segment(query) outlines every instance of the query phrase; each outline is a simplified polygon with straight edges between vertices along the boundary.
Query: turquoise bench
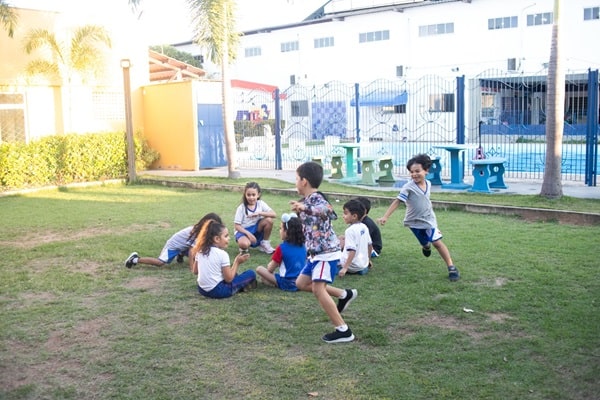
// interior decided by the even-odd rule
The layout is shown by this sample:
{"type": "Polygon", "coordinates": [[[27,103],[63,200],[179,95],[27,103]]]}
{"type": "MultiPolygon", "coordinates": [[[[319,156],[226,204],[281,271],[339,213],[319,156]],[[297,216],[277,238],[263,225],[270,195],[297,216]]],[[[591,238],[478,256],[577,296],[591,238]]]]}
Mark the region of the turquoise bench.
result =
{"type": "Polygon", "coordinates": [[[493,193],[491,189],[506,189],[507,187],[504,181],[503,176],[505,169],[504,164],[507,160],[505,158],[497,157],[474,160],[469,161],[473,166],[473,173],[474,181],[472,186],[469,191],[474,192],[493,193]]]}
{"type": "Polygon", "coordinates": [[[359,160],[362,164],[362,175],[360,184],[370,186],[392,186],[395,184],[395,180],[393,176],[393,167],[392,158],[388,156],[378,158],[366,157],[359,158],[359,160]],[[378,170],[375,166],[376,161],[378,164],[378,170]]]}
{"type": "Polygon", "coordinates": [[[430,181],[432,185],[442,185],[441,174],[442,167],[440,161],[440,156],[430,156],[432,164],[426,177],[426,179],[430,181]]]}

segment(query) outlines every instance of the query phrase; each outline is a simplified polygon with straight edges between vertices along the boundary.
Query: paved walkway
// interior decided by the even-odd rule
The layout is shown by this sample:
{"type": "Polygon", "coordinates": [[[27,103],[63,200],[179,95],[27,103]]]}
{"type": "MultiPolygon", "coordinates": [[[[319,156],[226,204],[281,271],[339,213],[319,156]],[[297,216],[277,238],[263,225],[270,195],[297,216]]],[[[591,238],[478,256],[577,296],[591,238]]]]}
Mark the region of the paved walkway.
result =
{"type": "MultiPolygon", "coordinates": [[[[540,193],[542,181],[505,179],[505,182],[509,189],[499,189],[496,193],[511,194],[536,195],[540,193]]],[[[222,168],[205,169],[194,171],[154,170],[144,171],[139,174],[143,175],[168,176],[197,176],[228,177],[227,167],[221,167],[222,168]]],[[[244,169],[240,171],[242,178],[272,178],[287,181],[293,184],[295,181],[295,171],[291,170],[244,169]]],[[[581,198],[600,199],[600,186],[591,187],[579,182],[563,182],[563,195],[573,197],[581,198]]],[[[432,192],[456,192],[456,190],[448,189],[443,189],[438,186],[433,186],[432,192]]],[[[390,188],[385,188],[364,186],[370,190],[390,190],[390,188]]],[[[466,183],[472,183],[472,178],[465,177],[466,183]]]]}

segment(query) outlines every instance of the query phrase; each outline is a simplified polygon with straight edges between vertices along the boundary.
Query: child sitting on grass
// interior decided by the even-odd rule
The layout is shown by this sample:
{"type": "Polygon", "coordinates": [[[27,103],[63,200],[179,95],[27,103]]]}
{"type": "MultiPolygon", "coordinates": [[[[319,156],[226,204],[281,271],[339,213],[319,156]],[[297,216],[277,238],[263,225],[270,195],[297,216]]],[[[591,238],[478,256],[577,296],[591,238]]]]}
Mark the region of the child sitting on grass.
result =
{"type": "Polygon", "coordinates": [[[372,250],[372,243],[368,228],[362,221],[365,214],[365,209],[362,203],[356,199],[351,199],[343,205],[343,219],[345,223],[349,225],[345,231],[345,242],[340,261],[341,268],[338,272],[339,276],[344,276],[346,273],[363,275],[368,273],[371,263],[370,258],[372,250]]]}
{"type": "Polygon", "coordinates": [[[285,291],[297,291],[296,280],[299,274],[306,262],[307,255],[304,236],[301,222],[297,215],[292,213],[281,215],[280,236],[282,242],[275,250],[267,267],[259,266],[256,269],[256,273],[262,278],[265,283],[273,285],[285,291]],[[279,273],[273,272],[279,267],[279,273]]]}

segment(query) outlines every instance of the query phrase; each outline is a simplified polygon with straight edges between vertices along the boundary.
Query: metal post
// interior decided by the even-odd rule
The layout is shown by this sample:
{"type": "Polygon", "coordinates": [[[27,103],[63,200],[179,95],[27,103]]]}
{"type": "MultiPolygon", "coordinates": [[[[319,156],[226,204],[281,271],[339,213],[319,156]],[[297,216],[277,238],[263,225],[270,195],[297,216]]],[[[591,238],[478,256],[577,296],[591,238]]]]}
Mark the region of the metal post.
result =
{"type": "Polygon", "coordinates": [[[130,70],[131,64],[130,59],[121,59],[121,66],[123,71],[124,93],[126,117],[126,128],[128,172],[128,183],[133,183],[136,179],[135,152],[135,146],[133,134],[132,120],[131,97],[130,70]]]}

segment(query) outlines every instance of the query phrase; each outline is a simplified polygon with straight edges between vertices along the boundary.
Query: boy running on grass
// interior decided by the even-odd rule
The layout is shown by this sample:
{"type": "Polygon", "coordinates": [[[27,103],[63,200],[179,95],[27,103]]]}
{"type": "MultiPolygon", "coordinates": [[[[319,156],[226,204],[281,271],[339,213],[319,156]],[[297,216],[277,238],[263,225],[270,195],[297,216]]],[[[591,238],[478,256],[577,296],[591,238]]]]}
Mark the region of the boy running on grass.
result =
{"type": "Polygon", "coordinates": [[[447,265],[449,281],[458,281],[460,277],[459,272],[453,263],[448,249],[442,241],[442,233],[437,227],[437,222],[430,198],[431,183],[425,178],[433,162],[427,154],[419,154],[408,161],[406,166],[412,178],[404,185],[383,216],[377,221],[384,226],[388,219],[403,201],[406,205],[406,212],[403,225],[409,227],[421,245],[423,255],[427,257],[431,256],[431,244],[436,249],[447,265]]]}
{"type": "Polygon", "coordinates": [[[331,205],[318,189],[323,179],[323,167],[315,162],[307,162],[300,165],[296,171],[296,187],[299,194],[303,196],[302,200],[290,202],[292,210],[297,213],[302,222],[308,256],[307,262],[297,279],[296,284],[299,290],[312,292],[336,329],[331,333],[325,335],[321,338],[328,343],[351,342],[355,336],[340,315],[357,296],[357,290],[341,289],[330,286],[334,280],[341,254],[339,241],[333,229],[332,222],[337,216],[331,205]],[[338,297],[337,307],[331,296],[338,297]]]}

